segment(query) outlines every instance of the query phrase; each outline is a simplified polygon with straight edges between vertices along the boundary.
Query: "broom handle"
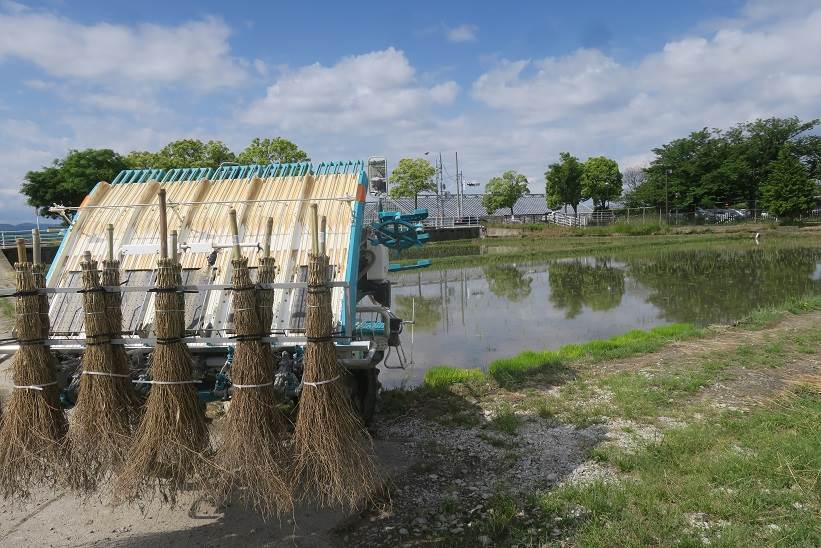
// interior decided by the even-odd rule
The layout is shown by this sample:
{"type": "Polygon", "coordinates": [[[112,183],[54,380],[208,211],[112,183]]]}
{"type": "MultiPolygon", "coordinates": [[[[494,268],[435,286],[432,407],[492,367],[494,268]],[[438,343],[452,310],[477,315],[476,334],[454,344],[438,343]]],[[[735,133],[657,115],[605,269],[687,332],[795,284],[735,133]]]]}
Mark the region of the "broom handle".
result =
{"type": "Polygon", "coordinates": [[[23,238],[17,238],[16,243],[18,259],[18,262],[23,263],[27,262],[27,251],[25,241],[23,238]]]}
{"type": "Polygon", "coordinates": [[[32,229],[33,255],[33,264],[41,264],[41,246],[40,233],[39,229],[32,229]]]}
{"type": "Polygon", "coordinates": [[[177,230],[171,230],[171,256],[174,263],[178,263],[178,242],[177,244],[178,235],[177,230]]]}
{"type": "Polygon", "coordinates": [[[239,243],[239,239],[237,219],[237,215],[236,210],[232,208],[229,210],[230,226],[232,237],[233,258],[236,260],[242,259],[241,250],[239,243]]]}
{"type": "Polygon", "coordinates": [[[168,240],[167,223],[166,200],[166,190],[161,188],[158,192],[159,202],[160,232],[160,259],[168,259],[168,240]]]}
{"type": "Polygon", "coordinates": [[[269,217],[266,224],[265,236],[264,240],[263,251],[263,257],[268,258],[270,255],[270,249],[272,233],[273,223],[273,218],[269,217]]]}
{"type": "Polygon", "coordinates": [[[312,251],[315,255],[319,253],[319,246],[318,223],[318,209],[317,204],[311,204],[311,217],[310,219],[311,223],[312,245],[312,251]]]}
{"type": "Polygon", "coordinates": [[[108,253],[107,257],[109,262],[112,262],[114,259],[114,255],[113,248],[114,250],[113,236],[114,228],[113,224],[107,224],[107,235],[108,253]]]}
{"type": "Polygon", "coordinates": [[[321,223],[319,235],[320,254],[325,255],[326,251],[326,227],[327,221],[326,216],[321,216],[321,223]]]}

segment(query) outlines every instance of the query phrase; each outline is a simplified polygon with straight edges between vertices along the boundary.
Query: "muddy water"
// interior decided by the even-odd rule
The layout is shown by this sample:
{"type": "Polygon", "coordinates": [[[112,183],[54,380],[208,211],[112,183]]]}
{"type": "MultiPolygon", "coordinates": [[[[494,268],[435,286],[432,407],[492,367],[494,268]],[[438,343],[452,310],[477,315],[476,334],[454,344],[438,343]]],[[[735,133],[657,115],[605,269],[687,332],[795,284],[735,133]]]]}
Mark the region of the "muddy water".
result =
{"type": "MultiPolygon", "coordinates": [[[[427,368],[438,364],[483,368],[496,358],[511,356],[525,349],[543,349],[617,335],[634,328],[645,328],[676,322],[688,322],[698,325],[735,322],[758,307],[783,303],[788,297],[821,293],[821,250],[814,248],[771,249],[763,248],[740,251],[663,252],[641,257],[603,256],[553,260],[538,264],[521,265],[496,263],[482,267],[410,272],[394,276],[393,307],[399,316],[410,319],[415,308],[415,326],[406,325],[402,339],[406,356],[411,364],[404,370],[383,369],[379,377],[385,386],[420,383],[427,368]]],[[[394,353],[387,359],[387,366],[399,365],[394,353]]]]}

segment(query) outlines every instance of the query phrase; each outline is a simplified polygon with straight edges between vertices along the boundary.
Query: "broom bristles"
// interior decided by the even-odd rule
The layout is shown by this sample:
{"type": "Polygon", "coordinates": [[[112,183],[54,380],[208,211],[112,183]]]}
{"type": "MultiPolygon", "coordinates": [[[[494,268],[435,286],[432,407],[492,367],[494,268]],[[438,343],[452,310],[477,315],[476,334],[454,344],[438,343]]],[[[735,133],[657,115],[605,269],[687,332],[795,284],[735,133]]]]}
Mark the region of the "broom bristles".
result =
{"type": "Polygon", "coordinates": [[[300,398],[294,436],[294,481],[302,483],[306,497],[314,499],[318,504],[325,506],[340,505],[353,508],[372,501],[380,484],[369,437],[347,394],[343,377],[345,373],[337,361],[335,348],[331,339],[332,321],[330,288],[327,283],[328,256],[311,254],[309,260],[306,330],[308,340],[304,360],[303,388],[300,398]]]}
{"type": "Polygon", "coordinates": [[[117,480],[116,501],[132,501],[144,494],[160,494],[164,500],[175,503],[178,492],[189,490],[202,490],[220,476],[210,473],[212,464],[207,454],[210,448],[208,430],[204,411],[199,402],[196,387],[192,380],[193,368],[190,354],[181,339],[183,335],[180,304],[182,300],[177,291],[179,275],[178,267],[171,259],[161,258],[158,263],[157,286],[154,327],[157,339],[149,371],[153,383],[147,399],[143,416],[128,454],[128,460],[117,480]]]}
{"type": "MultiPolygon", "coordinates": [[[[15,332],[20,345],[12,361],[12,373],[15,386],[2,417],[0,427],[0,489],[6,498],[13,496],[26,497],[37,483],[55,483],[63,477],[64,469],[66,422],[65,415],[59,404],[59,389],[56,383],[56,360],[44,343],[44,339],[48,334],[48,325],[43,323],[43,303],[40,295],[34,292],[39,287],[30,262],[15,263],[18,296],[16,304],[15,332]]],[[[45,278],[40,278],[41,285],[45,278]]]]}
{"type": "Polygon", "coordinates": [[[237,339],[230,375],[234,388],[228,412],[223,424],[221,444],[217,452],[218,463],[228,471],[223,499],[233,494],[252,506],[265,518],[293,510],[293,499],[285,468],[287,461],[286,443],[287,423],[284,415],[278,408],[273,382],[275,364],[270,347],[259,340],[261,332],[254,286],[251,282],[246,258],[232,260],[233,270],[232,279],[233,293],[234,326],[237,339]]]}
{"type": "Polygon", "coordinates": [[[70,441],[72,446],[71,487],[86,492],[93,490],[101,480],[116,472],[124,463],[136,411],[134,404],[136,400],[122,346],[118,346],[119,353],[110,343],[113,331],[119,331],[119,316],[107,307],[111,294],[103,292],[96,261],[81,262],[87,347],[81,359],[81,376],[77,403],[71,417],[70,441]]]}

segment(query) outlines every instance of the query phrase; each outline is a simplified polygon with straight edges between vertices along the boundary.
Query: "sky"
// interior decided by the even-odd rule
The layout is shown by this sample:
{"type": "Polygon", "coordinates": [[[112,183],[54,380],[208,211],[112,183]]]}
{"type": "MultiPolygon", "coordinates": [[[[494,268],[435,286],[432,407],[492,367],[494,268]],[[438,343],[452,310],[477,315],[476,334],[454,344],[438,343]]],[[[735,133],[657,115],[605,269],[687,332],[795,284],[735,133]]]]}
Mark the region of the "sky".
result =
{"type": "Polygon", "coordinates": [[[821,114],[821,0],[746,0],[518,2],[343,2],[87,1],[0,2],[0,222],[32,221],[34,214],[18,191],[26,172],[43,167],[72,149],[154,150],[178,138],[219,139],[237,153],[254,137],[281,136],[295,141],[316,161],[358,159],[384,154],[392,166],[401,158],[443,154],[446,181],[453,191],[455,152],[466,180],[481,183],[511,168],[528,175],[531,192],[544,192],[543,171],[565,150],[583,159],[604,154],[617,160],[623,169],[648,163],[654,147],[704,127],[726,127],[760,117],[796,115],[807,120],[821,114]]]}

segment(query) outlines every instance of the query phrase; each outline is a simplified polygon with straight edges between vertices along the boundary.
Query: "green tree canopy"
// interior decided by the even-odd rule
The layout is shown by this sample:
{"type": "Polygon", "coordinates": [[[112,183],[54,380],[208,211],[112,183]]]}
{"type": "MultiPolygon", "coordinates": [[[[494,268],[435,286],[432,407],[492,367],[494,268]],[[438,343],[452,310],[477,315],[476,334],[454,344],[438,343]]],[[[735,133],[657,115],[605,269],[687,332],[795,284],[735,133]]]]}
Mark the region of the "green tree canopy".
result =
{"type": "Polygon", "coordinates": [[[575,214],[582,197],[582,188],[583,164],[574,156],[566,152],[562,152],[558,163],[550,164],[545,174],[547,204],[552,210],[565,205],[572,205],[575,214]]]}
{"type": "Polygon", "coordinates": [[[389,194],[391,198],[414,197],[414,207],[418,206],[418,194],[425,191],[433,192],[437,189],[432,178],[436,174],[436,170],[425,158],[404,158],[399,161],[397,166],[392,172],[389,178],[389,182],[391,186],[389,194]]]}
{"type": "Polygon", "coordinates": [[[625,200],[631,206],[663,206],[668,203],[670,209],[690,210],[696,207],[708,207],[733,205],[751,208],[759,206],[763,186],[782,148],[789,144],[794,156],[804,164],[810,177],[816,177],[821,171],[821,138],[806,133],[820,124],[820,120],[801,121],[798,117],[761,119],[738,124],[727,130],[705,128],[682,138],[674,140],[653,150],[656,156],[647,169],[645,181],[629,193],[625,200]]]}
{"type": "Polygon", "coordinates": [[[215,168],[224,162],[236,162],[236,157],[223,142],[212,140],[205,142],[195,139],[183,139],[169,143],[155,153],[144,151],[136,151],[129,153],[126,159],[130,167],[137,169],[148,168],[168,169],[186,167],[208,167],[215,168]]]}
{"type": "Polygon", "coordinates": [[[78,206],[95,185],[101,181],[110,181],[122,170],[128,167],[124,158],[111,149],[87,149],[82,151],[74,150],[69,151],[65,158],[55,160],[52,165],[37,171],[27,172],[21,191],[27,198],[27,203],[37,208],[40,215],[56,218],[57,215],[48,213],[45,209],[54,204],[69,206],[78,206]]]}
{"type": "Polygon", "coordinates": [[[281,137],[272,138],[254,138],[250,144],[237,156],[237,162],[244,164],[290,163],[307,162],[311,160],[306,152],[301,149],[294,143],[281,137]]]}
{"type": "Polygon", "coordinates": [[[616,161],[603,156],[589,158],[584,164],[582,178],[582,195],[583,199],[592,198],[595,209],[606,209],[609,202],[620,197],[622,193],[622,176],[616,161]]]}
{"type": "Polygon", "coordinates": [[[513,216],[515,203],[529,191],[527,179],[524,175],[512,170],[503,173],[502,177],[493,177],[486,185],[482,203],[487,212],[492,215],[497,210],[503,208],[508,208],[513,216]]]}
{"type": "Polygon", "coordinates": [[[762,206],[769,212],[779,217],[794,218],[811,210],[814,206],[815,182],[808,177],[807,170],[798,158],[790,146],[783,146],[777,158],[768,169],[769,173],[762,186],[762,206]]]}

